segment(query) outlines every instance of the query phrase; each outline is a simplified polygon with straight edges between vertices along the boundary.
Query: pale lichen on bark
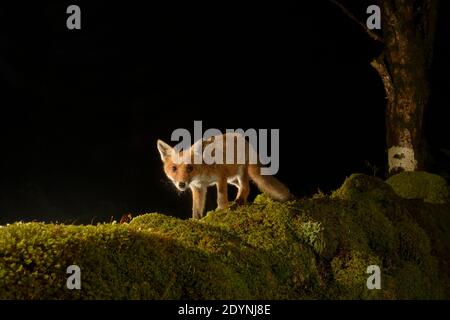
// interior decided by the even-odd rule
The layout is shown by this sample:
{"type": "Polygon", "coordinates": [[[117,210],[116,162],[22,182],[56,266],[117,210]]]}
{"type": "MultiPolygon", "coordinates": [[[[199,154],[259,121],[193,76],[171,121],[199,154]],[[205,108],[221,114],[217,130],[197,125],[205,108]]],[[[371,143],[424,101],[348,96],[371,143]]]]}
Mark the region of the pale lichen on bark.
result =
{"type": "Polygon", "coordinates": [[[388,149],[388,158],[389,170],[394,172],[397,170],[402,169],[405,171],[415,171],[417,168],[417,162],[413,148],[398,146],[393,146],[388,149]]]}

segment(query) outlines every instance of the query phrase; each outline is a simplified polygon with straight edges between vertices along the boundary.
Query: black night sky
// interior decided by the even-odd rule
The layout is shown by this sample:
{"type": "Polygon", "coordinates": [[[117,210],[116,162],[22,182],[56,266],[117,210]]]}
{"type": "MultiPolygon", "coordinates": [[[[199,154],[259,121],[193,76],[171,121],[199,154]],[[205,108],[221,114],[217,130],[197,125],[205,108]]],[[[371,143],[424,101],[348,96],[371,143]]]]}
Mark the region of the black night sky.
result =
{"type": "MultiPolygon", "coordinates": [[[[258,3],[249,4],[221,2],[175,4],[171,2],[164,7],[125,2],[115,4],[105,1],[44,3],[0,8],[0,224],[22,220],[57,221],[69,223],[87,223],[119,219],[125,213],[159,212],[184,218],[192,216],[190,194],[178,194],[165,177],[156,147],[156,138],[168,141],[175,128],[193,129],[193,120],[202,120],[204,128],[257,128],[280,128],[280,170],[278,176],[298,196],[308,196],[320,189],[327,192],[336,188],[353,172],[373,173],[366,161],[380,168],[378,175],[383,178],[385,170],[385,95],[380,79],[369,63],[382,49],[328,0],[258,3]],[[79,4],[82,14],[82,30],[66,29],[66,7],[71,4],[79,4]]],[[[432,94],[426,124],[428,142],[433,150],[450,149],[448,120],[445,113],[450,104],[449,17],[443,0],[436,39],[435,59],[431,76],[432,94]]],[[[371,1],[345,1],[349,7],[363,22],[367,16],[365,9],[371,1]]],[[[207,209],[214,209],[215,193],[212,188],[207,209]]]]}

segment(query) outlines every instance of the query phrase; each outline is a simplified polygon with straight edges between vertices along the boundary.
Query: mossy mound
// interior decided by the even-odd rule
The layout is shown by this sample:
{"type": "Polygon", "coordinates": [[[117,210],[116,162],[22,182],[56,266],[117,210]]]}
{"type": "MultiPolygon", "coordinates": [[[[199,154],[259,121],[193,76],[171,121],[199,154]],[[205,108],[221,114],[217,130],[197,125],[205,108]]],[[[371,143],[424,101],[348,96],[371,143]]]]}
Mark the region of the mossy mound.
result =
{"type": "Polygon", "coordinates": [[[208,255],[202,250],[185,246],[181,242],[154,232],[146,232],[127,225],[107,224],[92,226],[70,226],[35,223],[17,223],[0,229],[0,245],[2,249],[0,256],[0,298],[8,299],[161,299],[196,298],[227,299],[242,295],[248,297],[247,290],[240,277],[228,266],[215,257],[208,255]],[[81,290],[69,290],[66,286],[66,267],[75,264],[81,268],[81,290]]]}
{"type": "Polygon", "coordinates": [[[450,208],[448,204],[436,204],[402,198],[387,184],[377,178],[356,174],[348,178],[341,187],[330,196],[322,196],[282,203],[273,201],[262,195],[258,196],[253,204],[232,209],[211,211],[201,221],[182,220],[154,213],[136,217],[128,224],[100,224],[96,226],[77,226],[36,223],[17,223],[0,228],[0,298],[7,299],[272,299],[450,299],[450,208]],[[66,267],[75,264],[81,268],[81,290],[69,290],[66,286],[66,267]],[[371,265],[378,265],[381,271],[381,289],[368,290],[367,285],[367,268],[371,265]]]}
{"type": "Polygon", "coordinates": [[[437,175],[425,172],[403,172],[389,178],[386,182],[393,187],[396,193],[402,197],[409,199],[421,199],[426,202],[435,203],[448,203],[450,200],[450,191],[444,178],[437,175]]]}

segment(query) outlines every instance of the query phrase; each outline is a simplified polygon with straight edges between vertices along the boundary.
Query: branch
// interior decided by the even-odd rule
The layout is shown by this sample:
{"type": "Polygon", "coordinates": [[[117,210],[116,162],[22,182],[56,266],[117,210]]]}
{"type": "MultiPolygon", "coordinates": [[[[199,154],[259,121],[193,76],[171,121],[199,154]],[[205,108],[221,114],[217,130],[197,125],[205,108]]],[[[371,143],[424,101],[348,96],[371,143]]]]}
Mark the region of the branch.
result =
{"type": "Polygon", "coordinates": [[[382,43],[383,43],[383,39],[378,34],[367,28],[366,24],[365,24],[359,20],[343,5],[339,2],[335,0],[329,0],[330,2],[334,4],[341,9],[341,11],[360,26],[361,26],[366,33],[367,34],[373,39],[382,43]]]}
{"type": "Polygon", "coordinates": [[[386,95],[387,100],[388,98],[388,107],[393,104],[394,94],[394,86],[392,80],[392,78],[386,65],[385,58],[384,54],[382,54],[376,58],[371,62],[371,66],[377,71],[381,78],[385,89],[386,95]]]}

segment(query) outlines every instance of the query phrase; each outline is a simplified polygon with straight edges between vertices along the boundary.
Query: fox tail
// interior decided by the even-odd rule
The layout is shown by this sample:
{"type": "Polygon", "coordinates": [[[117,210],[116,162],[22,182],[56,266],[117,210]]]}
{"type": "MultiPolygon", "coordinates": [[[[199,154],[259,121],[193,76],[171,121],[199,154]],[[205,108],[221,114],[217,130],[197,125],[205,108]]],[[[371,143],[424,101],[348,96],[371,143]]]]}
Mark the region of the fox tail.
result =
{"type": "Polygon", "coordinates": [[[260,168],[258,165],[250,164],[248,168],[248,172],[250,177],[255,183],[262,192],[266,194],[273,199],[281,201],[285,201],[293,199],[294,197],[290,192],[288,188],[277,179],[275,177],[267,175],[260,175],[260,168]]]}

